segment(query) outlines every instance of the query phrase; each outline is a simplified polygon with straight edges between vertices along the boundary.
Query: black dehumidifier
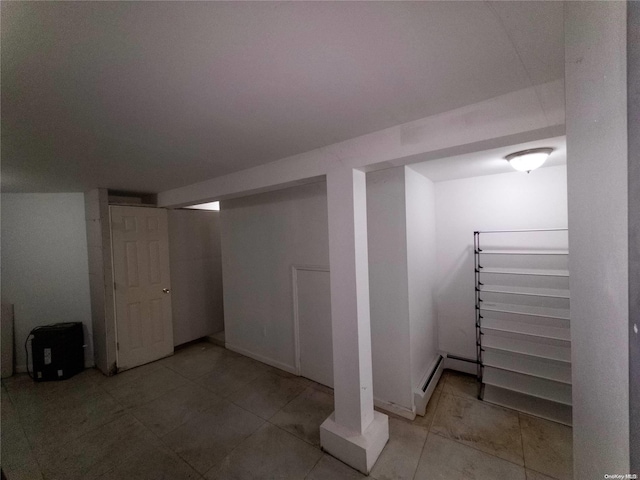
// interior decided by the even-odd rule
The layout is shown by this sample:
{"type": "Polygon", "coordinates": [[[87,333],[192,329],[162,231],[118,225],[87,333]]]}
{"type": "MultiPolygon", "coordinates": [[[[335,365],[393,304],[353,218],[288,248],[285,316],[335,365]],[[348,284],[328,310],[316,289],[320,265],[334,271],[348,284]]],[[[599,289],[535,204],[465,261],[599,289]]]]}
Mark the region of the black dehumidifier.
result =
{"type": "Polygon", "coordinates": [[[83,324],[79,322],[68,322],[37,327],[31,331],[29,336],[33,336],[31,344],[33,363],[33,380],[38,381],[65,380],[84,370],[84,345],[83,324]]]}

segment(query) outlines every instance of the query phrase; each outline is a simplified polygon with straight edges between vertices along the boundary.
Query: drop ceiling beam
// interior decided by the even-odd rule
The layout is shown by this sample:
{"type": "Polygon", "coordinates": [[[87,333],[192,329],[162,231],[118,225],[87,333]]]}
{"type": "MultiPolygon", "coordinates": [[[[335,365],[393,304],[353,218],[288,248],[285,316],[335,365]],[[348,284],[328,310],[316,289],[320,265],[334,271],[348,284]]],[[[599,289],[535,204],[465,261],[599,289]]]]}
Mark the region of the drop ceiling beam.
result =
{"type": "Polygon", "coordinates": [[[538,86],[531,87],[443,113],[393,127],[273,162],[183,187],[158,193],[158,205],[165,207],[176,207],[252,194],[316,180],[334,169],[344,167],[355,168],[367,171],[414,163],[432,158],[440,158],[492,148],[503,142],[517,143],[556,136],[564,134],[564,84],[561,79],[538,86]]]}

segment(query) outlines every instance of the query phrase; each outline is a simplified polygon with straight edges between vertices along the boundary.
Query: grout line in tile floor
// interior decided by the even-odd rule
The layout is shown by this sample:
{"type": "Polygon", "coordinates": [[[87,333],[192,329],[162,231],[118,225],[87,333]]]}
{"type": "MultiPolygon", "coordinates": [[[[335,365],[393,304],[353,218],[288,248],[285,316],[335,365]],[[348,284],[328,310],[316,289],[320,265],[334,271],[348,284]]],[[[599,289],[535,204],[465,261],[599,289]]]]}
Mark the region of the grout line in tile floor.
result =
{"type": "Polygon", "coordinates": [[[424,440],[421,445],[420,450],[420,454],[417,461],[411,477],[413,480],[416,477],[418,468],[420,464],[420,460],[422,459],[422,455],[424,454],[426,443],[428,439],[429,433],[429,429],[427,429],[427,435],[426,435],[424,440]]]}
{"type": "MultiPolygon", "coordinates": [[[[103,392],[110,396],[114,401],[118,405],[122,408],[123,415],[121,415],[103,425],[97,427],[82,435],[85,435],[120,419],[124,415],[128,415],[132,418],[147,432],[157,439],[160,445],[165,448],[169,448],[167,446],[157,434],[150,429],[139,419],[135,415],[132,411],[136,408],[136,406],[128,407],[124,405],[107,390],[103,385],[99,385],[103,392]]],[[[200,479],[204,478],[201,474],[194,469],[186,460],[181,457],[178,453],[174,452],[174,454],[180,458],[200,479]]],[[[128,459],[136,453],[134,450],[123,456],[122,461],[123,462],[128,459]]],[[[116,465],[99,476],[98,480],[117,468],[116,465]]],[[[138,406],[146,405],[158,399],[161,396],[158,396],[138,406]]],[[[163,393],[164,394],[168,394],[182,387],[178,386],[163,393]]],[[[136,380],[125,382],[125,385],[131,383],[136,380]]],[[[152,448],[157,448],[157,445],[151,445],[152,448]]],[[[167,368],[163,364],[160,368],[167,368]]]]}
{"type": "Polygon", "coordinates": [[[518,417],[518,428],[523,454],[523,465],[519,465],[519,464],[480,449],[470,445],[460,442],[454,438],[447,437],[437,432],[431,432],[431,428],[435,420],[440,401],[443,394],[446,394],[467,400],[476,401],[486,404],[486,403],[476,398],[472,398],[467,396],[457,394],[454,388],[449,391],[444,392],[444,387],[449,384],[449,380],[450,374],[447,373],[442,391],[440,393],[435,407],[436,411],[435,411],[428,428],[428,434],[433,434],[438,436],[455,442],[459,444],[473,449],[480,452],[510,463],[524,469],[525,468],[524,449],[522,435],[522,429],[520,421],[520,412],[506,407],[490,404],[489,405],[509,411],[514,412],[518,417]]]}
{"type": "Polygon", "coordinates": [[[36,463],[40,472],[42,472],[42,467],[35,452],[33,443],[26,434],[22,421],[14,400],[11,395],[8,389],[4,385],[4,380],[3,382],[3,387],[9,397],[9,401],[10,401],[17,414],[18,418],[19,427],[29,447],[29,450],[33,459],[36,463]]]}
{"type": "MultiPolygon", "coordinates": [[[[266,423],[267,421],[229,400],[220,396],[205,386],[199,385],[194,381],[210,373],[208,372],[194,379],[187,378],[178,371],[173,369],[169,366],[162,365],[161,368],[167,368],[185,379],[192,384],[203,388],[216,397],[224,401],[226,401],[247,412],[258,417],[266,423]]],[[[162,437],[152,431],[132,413],[130,415],[143,425],[143,427],[157,438],[162,446],[172,451],[163,438],[188,423],[186,421],[176,426],[170,430],[164,433],[162,437]]],[[[198,471],[178,452],[172,452],[178,457],[192,470],[197,474],[199,478],[204,479],[207,474],[217,466],[216,464],[202,474],[198,471]]],[[[255,433],[253,432],[241,440],[228,452],[227,456],[231,455],[237,448],[255,433]]],[[[164,393],[165,395],[184,387],[184,385],[180,385],[164,393]]],[[[142,406],[152,402],[160,398],[159,396],[137,406],[142,406]]],[[[129,407],[130,411],[136,407],[129,407]]],[[[245,384],[237,389],[244,388],[245,384]]],[[[202,413],[205,409],[197,413],[202,413]]]]}
{"type": "MultiPolygon", "coordinates": [[[[524,446],[522,432],[522,424],[519,412],[505,407],[497,407],[514,412],[518,415],[518,424],[521,444],[523,455],[523,466],[498,456],[463,443],[431,431],[434,422],[439,409],[443,394],[446,393],[455,397],[462,398],[473,401],[480,401],[478,399],[459,394],[451,382],[450,375],[448,372],[444,372],[443,384],[435,399],[434,397],[435,402],[433,414],[428,424],[417,426],[426,430],[427,434],[420,447],[420,454],[411,478],[415,479],[417,474],[419,465],[425,453],[425,446],[430,434],[434,434],[485,454],[500,460],[505,461],[524,469],[527,468],[524,458],[524,446]]],[[[197,478],[203,479],[210,471],[219,466],[218,463],[202,474],[194,469],[188,461],[182,457],[179,453],[172,450],[159,435],[149,429],[133,412],[135,406],[129,407],[125,407],[107,388],[106,383],[99,383],[95,385],[114,402],[122,410],[117,416],[109,421],[88,430],[78,437],[74,437],[61,444],[65,445],[79,438],[120,419],[124,415],[128,415],[148,433],[154,438],[159,441],[157,445],[152,445],[153,448],[167,448],[171,451],[187,465],[191,471],[197,475],[197,478]]],[[[160,365],[159,368],[164,368],[173,372],[186,380],[186,384],[179,385],[152,398],[138,406],[146,405],[189,384],[205,389],[214,396],[230,403],[241,409],[254,415],[260,419],[260,416],[241,406],[228,398],[230,395],[223,397],[206,386],[198,383],[199,379],[211,373],[207,372],[195,378],[188,378],[178,371],[173,369],[168,365],[160,365]]],[[[314,447],[322,451],[323,455],[315,463],[303,478],[307,478],[324,456],[324,451],[317,445],[304,438],[296,436],[282,427],[272,422],[272,420],[275,416],[307,391],[309,387],[321,392],[328,393],[324,390],[319,388],[312,381],[298,394],[281,407],[272,415],[267,419],[261,418],[264,422],[274,426],[285,433],[314,447]]],[[[40,470],[42,473],[42,467],[35,454],[33,441],[27,437],[22,421],[20,421],[20,428],[27,441],[32,454],[37,463],[40,470]]],[[[243,444],[254,435],[259,429],[243,438],[224,456],[226,458],[231,455],[243,444]]],[[[3,387],[8,395],[11,402],[16,405],[14,397],[9,391],[3,381],[3,387]]],[[[187,422],[183,422],[162,435],[166,435],[183,426],[187,422]]],[[[239,391],[254,380],[250,380],[233,390],[239,391]]],[[[296,382],[301,383],[307,383],[298,380],[302,377],[289,377],[296,382]]],[[[105,475],[118,467],[116,466],[101,474],[105,475]]],[[[127,459],[136,452],[132,452],[121,460],[127,459]]],[[[124,386],[136,380],[135,379],[123,383],[124,386]]],[[[401,420],[411,424],[408,419],[401,418],[401,420]]],[[[24,416],[18,413],[19,420],[24,416]]],[[[188,356],[192,352],[185,352],[188,356]]]]}
{"type": "MultiPolygon", "coordinates": [[[[307,439],[299,437],[286,430],[281,426],[271,422],[271,419],[277,415],[278,413],[304,393],[310,387],[315,389],[312,383],[302,391],[302,392],[291,399],[277,411],[267,419],[265,419],[227,398],[221,397],[205,386],[202,387],[206,389],[211,393],[221,399],[228,402],[245,411],[259,418],[264,421],[263,426],[266,422],[277,428],[286,434],[291,436],[297,440],[301,440],[313,447],[321,450],[323,454],[305,475],[304,479],[307,477],[324,456],[324,450],[319,446],[308,441],[307,439]]],[[[258,429],[245,437],[232,448],[225,457],[232,455],[234,451],[238,449],[241,445],[253,436],[260,429],[258,429]]],[[[163,365],[163,367],[168,368],[184,378],[191,383],[197,386],[201,386],[195,381],[209,374],[210,372],[205,373],[202,375],[193,379],[187,378],[178,371],[170,368],[172,367],[163,365]]],[[[249,380],[228,394],[228,397],[233,396],[233,393],[239,391],[254,380],[249,380]]],[[[220,465],[215,465],[201,475],[201,478],[205,478],[205,476],[220,465]]],[[[164,434],[167,435],[170,433],[183,426],[187,422],[184,422],[164,434]]],[[[300,384],[304,383],[298,380],[304,377],[295,376],[290,378],[300,384]]],[[[185,459],[176,452],[179,457],[193,469],[186,459],[185,459]]],[[[161,438],[154,434],[163,444],[164,446],[164,442],[161,438]]],[[[172,391],[182,387],[180,386],[171,390],[172,391]]],[[[139,419],[132,414],[137,421],[139,419]]],[[[265,364],[264,364],[272,368],[276,368],[265,364]]],[[[275,372],[276,375],[282,376],[275,372]]]]}
{"type": "MultiPolygon", "coordinates": [[[[519,433],[523,455],[523,466],[509,460],[477,448],[472,445],[465,444],[453,438],[449,438],[436,432],[431,432],[431,428],[436,416],[436,411],[431,421],[428,430],[429,434],[439,435],[438,436],[455,442],[459,444],[473,449],[480,452],[491,456],[525,469],[525,477],[526,475],[526,470],[534,470],[526,466],[526,462],[524,452],[524,443],[522,433],[521,412],[510,408],[485,402],[474,397],[473,398],[466,396],[457,394],[454,388],[447,392],[444,391],[444,386],[449,384],[449,378],[451,374],[447,373],[443,387],[443,389],[440,393],[437,403],[435,407],[437,411],[442,395],[445,393],[456,397],[479,402],[494,407],[513,412],[518,416],[519,433]]],[[[552,479],[557,480],[557,478],[547,474],[543,474],[552,479]]],[[[535,471],[538,473],[543,473],[535,471]]]]}
{"type": "MultiPolygon", "coordinates": [[[[524,452],[523,455],[523,465],[519,464],[485,451],[474,446],[461,442],[454,438],[447,437],[437,432],[431,432],[431,427],[429,427],[429,433],[454,442],[482,453],[510,463],[519,467],[525,468],[524,465],[524,452]]],[[[458,395],[450,394],[459,398],[468,399],[468,397],[458,395]]],[[[432,425],[435,418],[435,413],[431,423],[432,425]]],[[[520,437],[522,437],[521,429],[519,428],[520,437]]],[[[508,410],[512,410],[505,407],[499,407],[508,410]]]]}
{"type": "Polygon", "coordinates": [[[319,458],[307,472],[303,478],[303,480],[306,480],[309,476],[311,473],[322,459],[324,456],[324,450],[322,450],[322,454],[319,458]]]}
{"type": "Polygon", "coordinates": [[[522,431],[522,423],[521,419],[520,412],[517,412],[518,418],[518,422],[520,437],[520,441],[522,450],[523,460],[523,466],[525,469],[525,476],[526,474],[526,460],[524,447],[524,443],[522,431]]]}
{"type": "MultiPolygon", "coordinates": [[[[147,427],[133,412],[136,407],[140,407],[159,399],[163,395],[167,395],[179,389],[184,387],[184,385],[179,385],[157,396],[142,404],[130,407],[126,407],[111,395],[104,387],[103,390],[113,398],[116,403],[124,409],[125,414],[128,414],[148,432],[159,441],[159,445],[172,451],[163,438],[147,427]]],[[[160,368],[166,368],[185,379],[190,383],[203,388],[216,397],[221,398],[214,392],[203,386],[198,385],[194,380],[186,377],[179,372],[170,368],[169,366],[161,365],[160,368]]],[[[203,474],[196,470],[186,459],[181,456],[179,452],[172,452],[186,464],[189,469],[196,474],[199,479],[204,479],[204,476],[209,470],[203,474]]],[[[183,422],[165,433],[163,436],[167,435],[172,432],[181,427],[188,422],[183,422]]],[[[124,457],[123,461],[129,458],[136,452],[132,452],[124,457]]],[[[103,476],[116,469],[116,465],[102,475],[103,476]]],[[[242,440],[238,445],[251,436],[250,435],[242,440]]],[[[125,383],[125,385],[131,383],[136,380],[133,380],[125,383]]],[[[208,372],[197,378],[196,379],[208,374],[208,372]]],[[[229,452],[229,455],[237,446],[229,452]]],[[[153,448],[157,448],[155,445],[153,448]]]]}
{"type": "MultiPolygon", "coordinates": [[[[88,430],[78,437],[71,438],[59,445],[64,446],[81,437],[89,434],[118,420],[123,416],[129,416],[147,432],[159,441],[159,444],[165,448],[170,448],[163,439],[145,425],[133,412],[134,409],[152,402],[185,386],[183,385],[177,386],[158,395],[139,405],[126,407],[115,397],[111,393],[103,384],[95,385],[104,394],[113,400],[115,404],[121,408],[121,414],[105,423],[94,427],[88,430]]],[[[160,365],[160,368],[166,368],[180,376],[193,385],[206,389],[214,396],[224,401],[231,403],[242,410],[263,420],[263,424],[268,423],[276,427],[283,432],[316,448],[320,448],[319,447],[303,438],[298,437],[292,434],[280,426],[275,424],[270,421],[277,413],[299,397],[307,388],[293,398],[276,412],[269,419],[265,419],[227,398],[223,398],[205,386],[200,385],[194,381],[210,373],[209,371],[200,376],[193,379],[186,377],[176,370],[167,365],[160,365]]],[[[38,465],[39,470],[42,472],[42,467],[38,461],[35,452],[35,446],[26,434],[21,420],[19,421],[21,430],[27,441],[32,454],[38,465]]],[[[202,475],[196,471],[186,459],[181,456],[178,452],[174,452],[185,464],[201,478],[217,466],[214,466],[202,475]]],[[[231,455],[235,450],[257,432],[256,430],[238,442],[238,444],[228,452],[227,456],[231,455]]],[[[253,380],[249,380],[231,392],[230,395],[248,385],[253,380]]],[[[165,433],[164,436],[183,426],[187,422],[183,422],[165,433]]],[[[131,452],[127,455],[123,456],[122,460],[123,462],[136,452],[131,452]]],[[[10,401],[15,405],[15,401],[6,388],[10,401]]],[[[103,473],[102,476],[117,468],[115,465],[114,467],[103,473]]],[[[122,385],[127,385],[135,381],[135,379],[123,383],[122,385]]],[[[292,377],[293,381],[301,377],[292,377]]],[[[311,469],[305,476],[305,477],[310,473],[311,469]]],[[[42,450],[47,448],[39,447],[42,450]]],[[[157,448],[154,444],[153,448],[157,448]]],[[[20,420],[20,413],[18,417],[20,420]]]]}
{"type": "MultiPolygon", "coordinates": [[[[298,437],[292,434],[280,426],[275,424],[270,421],[275,415],[296,399],[306,390],[306,388],[299,394],[294,397],[276,412],[268,419],[263,418],[231,400],[228,398],[222,397],[208,388],[208,387],[200,385],[195,381],[209,374],[211,372],[207,372],[193,379],[186,377],[176,370],[173,370],[168,364],[167,366],[163,365],[162,367],[167,368],[186,379],[186,380],[192,384],[203,388],[209,391],[213,395],[224,401],[228,402],[245,411],[263,420],[263,424],[268,423],[274,426],[285,433],[318,449],[319,447],[303,438],[298,437]]],[[[239,447],[256,433],[260,429],[257,429],[237,443],[228,453],[225,458],[233,454],[239,447]]],[[[246,386],[254,380],[249,380],[229,393],[228,397],[232,396],[232,395],[246,386]]],[[[165,436],[181,427],[188,422],[183,422],[167,432],[162,436],[165,436]]],[[[198,473],[201,478],[205,478],[206,475],[214,469],[218,467],[218,465],[214,465],[203,474],[198,473]]],[[[163,439],[153,432],[151,432],[164,445],[168,448],[163,439]]],[[[178,456],[193,469],[186,459],[182,457],[178,452],[173,452],[178,456]]],[[[166,392],[167,394],[183,387],[184,386],[179,386],[166,392]]],[[[320,460],[322,456],[305,476],[306,477],[320,460]]],[[[297,376],[291,378],[295,381],[301,377],[297,376]]],[[[149,403],[161,397],[158,397],[145,403],[149,403]]],[[[130,414],[137,419],[134,414],[130,414]]],[[[268,366],[271,368],[276,368],[274,367],[268,366]]],[[[146,426],[144,427],[148,430],[146,426]]]]}
{"type": "MultiPolygon", "coordinates": [[[[222,399],[257,417],[264,421],[263,425],[267,423],[277,428],[286,434],[291,436],[296,439],[305,442],[313,447],[321,450],[323,454],[308,472],[306,473],[304,478],[306,479],[313,469],[320,461],[324,455],[324,451],[321,447],[310,442],[307,439],[299,437],[284,429],[282,426],[272,423],[271,420],[275,416],[288,405],[295,400],[307,390],[306,387],[302,392],[294,397],[270,417],[269,419],[265,419],[230,400],[224,398],[222,399]]],[[[241,445],[257,433],[257,432],[262,426],[244,438],[233,447],[226,456],[225,458],[233,454],[234,451],[238,449],[241,445]]],[[[202,479],[210,472],[220,465],[214,465],[202,475],[202,479]]],[[[248,380],[244,385],[233,391],[230,395],[234,392],[236,392],[248,385],[252,380],[248,380]]],[[[184,423],[174,429],[174,430],[185,424],[184,423]]],[[[297,378],[304,378],[302,377],[294,377],[297,378]]],[[[205,374],[198,378],[208,374],[205,374]]]]}

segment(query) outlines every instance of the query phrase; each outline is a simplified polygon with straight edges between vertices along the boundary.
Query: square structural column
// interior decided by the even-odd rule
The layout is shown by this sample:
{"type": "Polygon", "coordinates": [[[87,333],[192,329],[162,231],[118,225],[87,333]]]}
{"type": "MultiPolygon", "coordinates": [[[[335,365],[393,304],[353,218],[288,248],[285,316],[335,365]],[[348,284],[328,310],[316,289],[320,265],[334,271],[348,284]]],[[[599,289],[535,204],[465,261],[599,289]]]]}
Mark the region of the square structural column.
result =
{"type": "Polygon", "coordinates": [[[361,472],[368,474],[388,440],[388,417],[373,410],[373,393],[367,237],[366,177],[364,172],[348,168],[340,168],[327,173],[327,182],[331,296],[335,411],[320,427],[321,446],[327,452],[361,472]]]}

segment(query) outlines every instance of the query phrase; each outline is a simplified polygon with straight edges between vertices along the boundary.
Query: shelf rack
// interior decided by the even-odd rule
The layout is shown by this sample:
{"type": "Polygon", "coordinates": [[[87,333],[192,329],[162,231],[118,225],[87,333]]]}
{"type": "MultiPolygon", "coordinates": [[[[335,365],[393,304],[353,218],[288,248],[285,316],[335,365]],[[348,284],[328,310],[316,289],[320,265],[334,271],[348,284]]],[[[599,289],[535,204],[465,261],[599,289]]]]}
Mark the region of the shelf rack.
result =
{"type": "Polygon", "coordinates": [[[475,318],[478,390],[478,398],[568,424],[571,420],[571,382],[569,310],[570,293],[568,287],[569,270],[560,268],[544,268],[549,266],[556,267],[556,259],[568,256],[568,248],[529,248],[526,244],[526,233],[549,232],[567,232],[566,228],[499,230],[474,231],[475,318]],[[496,234],[514,234],[516,246],[483,248],[485,236],[496,234]],[[518,266],[484,266],[488,258],[502,258],[504,264],[507,257],[526,258],[525,262],[515,262],[518,266]],[[530,282],[527,277],[536,279],[533,286],[521,284],[530,282]],[[500,297],[500,301],[487,300],[490,295],[500,297]],[[566,288],[558,288],[558,283],[567,282],[566,288]]]}

